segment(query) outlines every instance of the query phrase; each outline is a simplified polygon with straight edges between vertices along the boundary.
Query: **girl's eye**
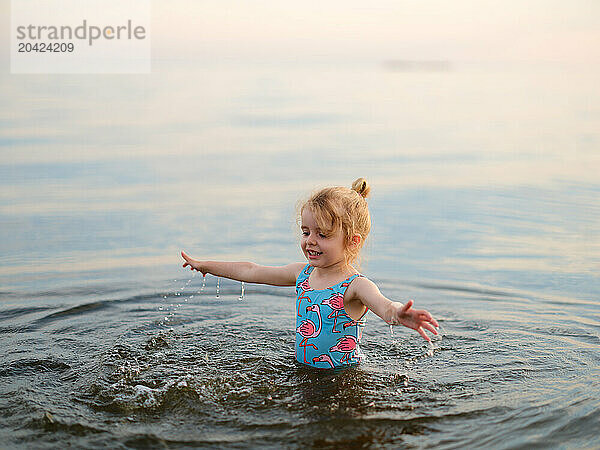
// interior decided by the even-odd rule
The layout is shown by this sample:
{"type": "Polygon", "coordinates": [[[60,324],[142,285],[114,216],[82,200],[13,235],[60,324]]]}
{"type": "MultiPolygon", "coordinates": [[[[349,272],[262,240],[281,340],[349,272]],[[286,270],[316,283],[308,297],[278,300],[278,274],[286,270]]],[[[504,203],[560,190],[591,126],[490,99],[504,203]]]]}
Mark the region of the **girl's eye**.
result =
{"type": "Polygon", "coordinates": [[[327,236],[325,234],[321,233],[319,233],[319,236],[322,238],[327,238],[327,236]]]}
{"type": "Polygon", "coordinates": [[[310,234],[306,231],[303,231],[302,234],[303,236],[307,236],[310,234]]]}

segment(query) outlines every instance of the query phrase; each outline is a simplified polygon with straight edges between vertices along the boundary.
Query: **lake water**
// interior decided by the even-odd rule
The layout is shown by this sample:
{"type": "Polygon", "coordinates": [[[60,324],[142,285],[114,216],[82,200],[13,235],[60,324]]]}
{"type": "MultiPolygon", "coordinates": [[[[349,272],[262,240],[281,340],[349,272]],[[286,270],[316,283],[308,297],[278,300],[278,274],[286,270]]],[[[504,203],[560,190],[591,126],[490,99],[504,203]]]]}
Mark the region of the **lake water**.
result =
{"type": "Polygon", "coordinates": [[[448,64],[439,65],[193,65],[175,61],[155,65],[150,76],[46,76],[0,75],[0,344],[0,440],[6,447],[225,447],[391,447],[441,448],[596,447],[600,420],[600,97],[598,68],[561,66],[448,64]],[[370,180],[373,229],[363,253],[362,271],[390,298],[403,302],[410,298],[437,317],[442,332],[431,348],[413,331],[397,328],[392,336],[384,322],[369,312],[364,338],[365,364],[341,374],[310,370],[294,365],[294,289],[247,285],[243,301],[239,283],[221,279],[219,298],[215,296],[216,278],[195,276],[181,268],[180,249],[198,258],[248,260],[275,265],[302,260],[295,223],[296,203],[320,185],[348,185],[360,175],[370,180]]]}

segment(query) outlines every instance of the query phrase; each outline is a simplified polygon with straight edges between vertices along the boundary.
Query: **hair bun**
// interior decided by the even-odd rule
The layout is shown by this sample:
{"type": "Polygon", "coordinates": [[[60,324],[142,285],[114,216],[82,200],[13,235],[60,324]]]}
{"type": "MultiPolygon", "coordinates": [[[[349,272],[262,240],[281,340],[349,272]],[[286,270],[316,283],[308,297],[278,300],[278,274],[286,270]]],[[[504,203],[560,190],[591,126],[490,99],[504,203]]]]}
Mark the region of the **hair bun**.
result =
{"type": "Polygon", "coordinates": [[[364,198],[367,198],[370,192],[370,187],[368,183],[365,179],[361,177],[356,180],[352,183],[352,189],[355,191],[364,198]]]}

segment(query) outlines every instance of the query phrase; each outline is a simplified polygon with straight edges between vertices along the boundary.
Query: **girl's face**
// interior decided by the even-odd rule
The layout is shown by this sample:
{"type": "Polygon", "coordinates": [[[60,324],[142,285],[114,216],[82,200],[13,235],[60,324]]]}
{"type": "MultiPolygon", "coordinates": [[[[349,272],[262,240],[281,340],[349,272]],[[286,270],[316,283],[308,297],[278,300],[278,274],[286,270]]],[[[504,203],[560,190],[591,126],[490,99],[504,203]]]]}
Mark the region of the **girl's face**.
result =
{"type": "Polygon", "coordinates": [[[319,229],[311,210],[307,207],[302,211],[301,218],[301,229],[302,233],[301,244],[302,251],[309,262],[312,266],[322,268],[330,267],[339,264],[346,264],[344,238],[341,230],[337,230],[334,234],[326,235],[319,229]]]}

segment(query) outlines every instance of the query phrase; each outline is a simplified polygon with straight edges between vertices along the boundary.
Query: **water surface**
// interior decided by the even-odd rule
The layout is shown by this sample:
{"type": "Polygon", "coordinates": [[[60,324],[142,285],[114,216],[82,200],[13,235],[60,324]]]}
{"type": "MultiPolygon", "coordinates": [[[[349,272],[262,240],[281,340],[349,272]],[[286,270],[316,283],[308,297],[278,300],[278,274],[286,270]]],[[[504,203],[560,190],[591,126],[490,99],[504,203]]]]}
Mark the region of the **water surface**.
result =
{"type": "Polygon", "coordinates": [[[600,203],[599,165],[600,96],[594,71],[554,65],[502,67],[453,64],[443,71],[396,72],[377,64],[358,66],[158,66],[150,76],[7,76],[0,79],[0,333],[4,350],[0,362],[0,435],[7,446],[170,447],[217,446],[230,448],[323,446],[408,447],[593,447],[600,422],[599,394],[600,304],[600,203]],[[373,229],[364,252],[362,270],[393,300],[413,299],[438,317],[443,332],[430,349],[415,332],[397,329],[392,337],[382,320],[370,313],[364,336],[365,365],[339,374],[308,370],[293,363],[294,290],[247,284],[244,301],[239,300],[241,284],[222,279],[219,299],[215,295],[216,278],[209,276],[201,293],[202,278],[180,268],[179,249],[201,258],[248,260],[270,265],[302,260],[295,221],[296,202],[318,186],[350,183],[360,175],[371,181],[373,229]]]}

